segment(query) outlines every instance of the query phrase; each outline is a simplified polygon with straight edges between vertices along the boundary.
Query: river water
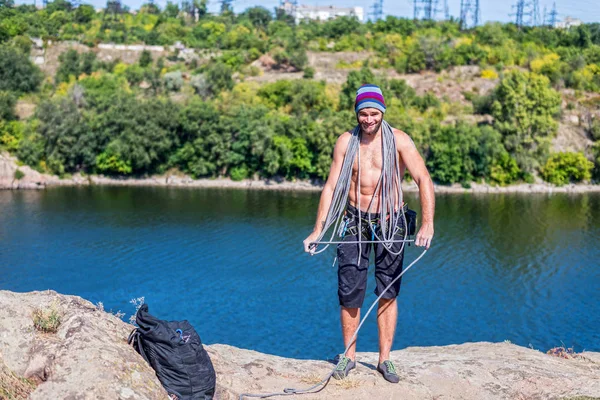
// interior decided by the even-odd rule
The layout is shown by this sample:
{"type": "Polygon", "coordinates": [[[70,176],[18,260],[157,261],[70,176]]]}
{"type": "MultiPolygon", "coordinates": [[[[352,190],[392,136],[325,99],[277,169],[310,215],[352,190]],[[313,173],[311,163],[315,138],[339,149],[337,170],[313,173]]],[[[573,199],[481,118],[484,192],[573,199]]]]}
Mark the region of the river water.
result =
{"type": "MultiPolygon", "coordinates": [[[[50,289],[83,297],[95,303],[102,302],[106,310],[126,312],[125,321],[136,310],[129,300],[144,296],[152,313],[163,319],[189,319],[206,343],[223,343],[266,353],[299,358],[328,359],[342,351],[337,294],[337,275],[331,250],[311,258],[302,252],[302,241],[313,227],[319,193],[177,188],[88,187],[84,188],[55,188],[43,191],[0,191],[0,289],[20,292],[50,289]]],[[[476,341],[508,341],[544,351],[556,346],[574,347],[576,351],[600,351],[600,194],[437,194],[434,242],[429,252],[404,276],[399,301],[399,318],[394,347],[445,345],[476,341]]],[[[371,315],[359,335],[358,351],[377,351],[376,319],[371,315]]],[[[372,272],[364,310],[375,298],[372,272]]],[[[406,252],[406,265],[422,251],[412,245],[406,252]]],[[[406,194],[410,207],[419,210],[418,198],[413,194],[406,194]]]]}

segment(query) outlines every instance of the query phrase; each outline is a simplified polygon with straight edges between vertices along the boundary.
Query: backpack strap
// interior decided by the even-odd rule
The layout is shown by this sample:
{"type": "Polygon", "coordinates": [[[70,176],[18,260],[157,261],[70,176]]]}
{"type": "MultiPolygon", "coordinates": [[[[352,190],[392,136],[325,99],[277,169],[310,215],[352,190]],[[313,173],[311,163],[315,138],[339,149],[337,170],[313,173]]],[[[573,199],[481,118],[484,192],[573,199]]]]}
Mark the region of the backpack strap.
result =
{"type": "Polygon", "coordinates": [[[141,335],[137,328],[135,328],[130,334],[128,338],[128,344],[132,345],[144,359],[149,365],[151,363],[150,362],[144,350],[141,335]]]}

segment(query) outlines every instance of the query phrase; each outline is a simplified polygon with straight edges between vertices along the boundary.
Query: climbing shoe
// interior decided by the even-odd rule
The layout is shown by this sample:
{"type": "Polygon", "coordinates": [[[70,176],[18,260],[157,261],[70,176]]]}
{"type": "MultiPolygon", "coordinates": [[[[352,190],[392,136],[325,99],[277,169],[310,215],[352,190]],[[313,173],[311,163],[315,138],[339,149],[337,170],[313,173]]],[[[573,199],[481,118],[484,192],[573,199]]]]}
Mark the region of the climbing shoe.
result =
{"type": "Polygon", "coordinates": [[[356,363],[347,357],[343,356],[339,361],[332,375],[335,379],[340,380],[346,378],[351,369],[355,369],[356,363]]]}
{"type": "Polygon", "coordinates": [[[399,381],[399,377],[397,373],[394,365],[391,361],[387,360],[378,365],[377,369],[383,376],[386,381],[393,383],[398,383],[399,381]]]}

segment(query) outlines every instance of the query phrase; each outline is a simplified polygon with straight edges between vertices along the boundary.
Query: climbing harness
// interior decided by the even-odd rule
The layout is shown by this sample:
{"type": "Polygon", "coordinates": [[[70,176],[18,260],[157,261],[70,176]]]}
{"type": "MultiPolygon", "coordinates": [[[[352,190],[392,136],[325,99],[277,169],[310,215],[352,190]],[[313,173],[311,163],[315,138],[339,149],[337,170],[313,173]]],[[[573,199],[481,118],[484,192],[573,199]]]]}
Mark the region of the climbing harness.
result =
{"type": "MultiPolygon", "coordinates": [[[[351,133],[351,138],[343,162],[339,178],[336,184],[323,229],[315,242],[309,244],[312,255],[321,253],[327,249],[330,245],[343,243],[350,244],[354,243],[359,244],[358,260],[361,258],[362,243],[379,243],[385,246],[387,251],[395,256],[401,254],[406,243],[415,242],[406,237],[414,232],[416,223],[414,219],[410,221],[413,225],[408,225],[406,213],[412,218],[416,214],[411,210],[405,209],[401,187],[400,167],[394,134],[392,128],[386,121],[382,121],[381,129],[382,133],[382,172],[375,189],[374,194],[381,193],[380,210],[379,217],[372,220],[370,212],[374,196],[368,205],[366,218],[361,216],[360,195],[356,195],[358,216],[354,216],[358,225],[357,227],[348,227],[349,219],[346,214],[351,183],[352,169],[356,158],[358,162],[357,194],[360,194],[360,142],[362,134],[359,126],[355,127],[351,133]],[[348,231],[359,238],[355,241],[343,240],[345,236],[348,231]],[[400,227],[404,227],[401,241],[394,238],[400,227]],[[333,225],[333,230],[329,240],[323,240],[326,233],[333,225]],[[395,243],[402,243],[398,252],[393,251],[391,246],[395,243]],[[363,233],[370,231],[370,240],[363,240],[363,233]],[[336,233],[342,240],[334,240],[336,233]],[[322,249],[317,249],[319,245],[325,245],[322,249]],[[402,209],[397,212],[398,205],[402,209]],[[366,228],[363,232],[363,222],[366,228]]],[[[301,394],[318,393],[326,387],[335,371],[335,367],[325,377],[322,381],[306,389],[285,388],[282,392],[259,394],[242,393],[238,398],[263,398],[301,394]]],[[[344,357],[354,342],[361,328],[374,307],[395,282],[426,254],[426,249],[411,263],[386,287],[372,304],[361,320],[342,356],[344,357]]]]}

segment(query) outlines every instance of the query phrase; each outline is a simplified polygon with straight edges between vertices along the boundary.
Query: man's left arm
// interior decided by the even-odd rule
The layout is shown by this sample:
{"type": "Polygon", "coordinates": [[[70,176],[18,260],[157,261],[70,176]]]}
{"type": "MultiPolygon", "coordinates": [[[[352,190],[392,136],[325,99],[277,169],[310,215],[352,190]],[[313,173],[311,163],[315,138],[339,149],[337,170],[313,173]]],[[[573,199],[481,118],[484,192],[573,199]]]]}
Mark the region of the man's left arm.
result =
{"type": "Polygon", "coordinates": [[[424,246],[429,249],[434,233],[434,223],[435,201],[433,183],[425,165],[424,161],[411,138],[405,133],[399,130],[395,130],[396,143],[400,156],[413,179],[419,188],[419,192],[422,212],[422,221],[421,226],[415,240],[416,246],[424,246]]]}

